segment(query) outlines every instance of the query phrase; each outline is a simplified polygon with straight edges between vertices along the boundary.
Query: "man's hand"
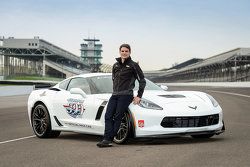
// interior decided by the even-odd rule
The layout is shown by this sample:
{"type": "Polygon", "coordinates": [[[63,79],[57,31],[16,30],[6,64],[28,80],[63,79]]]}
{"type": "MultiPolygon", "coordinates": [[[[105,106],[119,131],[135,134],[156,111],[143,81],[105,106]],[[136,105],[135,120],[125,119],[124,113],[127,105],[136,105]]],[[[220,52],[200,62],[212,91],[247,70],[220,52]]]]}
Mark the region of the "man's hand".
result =
{"type": "Polygon", "coordinates": [[[140,103],[141,98],[136,96],[135,98],[134,96],[133,103],[134,105],[135,103],[135,105],[140,103]]]}

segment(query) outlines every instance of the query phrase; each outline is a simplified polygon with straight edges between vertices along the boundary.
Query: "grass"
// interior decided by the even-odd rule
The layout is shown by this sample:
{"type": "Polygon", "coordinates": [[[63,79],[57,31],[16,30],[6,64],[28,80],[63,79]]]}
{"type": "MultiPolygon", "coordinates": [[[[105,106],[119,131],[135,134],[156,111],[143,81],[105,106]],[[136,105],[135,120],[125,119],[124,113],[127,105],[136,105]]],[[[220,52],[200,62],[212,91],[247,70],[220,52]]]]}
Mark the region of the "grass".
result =
{"type": "Polygon", "coordinates": [[[64,79],[62,78],[58,78],[46,76],[45,77],[39,76],[10,76],[5,79],[10,80],[40,80],[55,81],[61,81],[64,79]]]}
{"type": "Polygon", "coordinates": [[[12,84],[0,84],[0,88],[2,86],[12,86],[12,84]]]}

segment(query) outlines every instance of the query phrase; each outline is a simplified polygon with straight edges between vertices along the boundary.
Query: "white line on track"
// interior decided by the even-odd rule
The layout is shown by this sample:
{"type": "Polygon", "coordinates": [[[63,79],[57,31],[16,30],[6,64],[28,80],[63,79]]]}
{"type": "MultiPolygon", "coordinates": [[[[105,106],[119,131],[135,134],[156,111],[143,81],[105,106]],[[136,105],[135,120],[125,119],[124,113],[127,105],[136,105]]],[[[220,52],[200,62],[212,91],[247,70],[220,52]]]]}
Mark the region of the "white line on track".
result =
{"type": "Polygon", "coordinates": [[[235,93],[226,92],[220,91],[209,90],[207,91],[218,93],[220,93],[232,95],[244,97],[246,97],[250,98],[250,96],[248,95],[241,94],[235,93]]]}
{"type": "Polygon", "coordinates": [[[29,136],[15,139],[4,141],[0,142],[0,144],[3,144],[16,141],[22,140],[35,137],[35,135],[31,136],[29,136]]]}

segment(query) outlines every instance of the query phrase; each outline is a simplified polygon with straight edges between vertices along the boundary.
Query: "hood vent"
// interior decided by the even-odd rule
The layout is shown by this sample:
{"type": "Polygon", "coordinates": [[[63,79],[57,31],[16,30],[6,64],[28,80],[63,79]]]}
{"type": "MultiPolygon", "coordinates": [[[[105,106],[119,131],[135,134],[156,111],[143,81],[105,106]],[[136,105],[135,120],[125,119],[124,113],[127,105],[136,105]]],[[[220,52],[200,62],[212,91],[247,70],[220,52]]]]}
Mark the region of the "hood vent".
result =
{"type": "Polygon", "coordinates": [[[159,96],[167,98],[185,98],[185,96],[184,95],[176,94],[172,94],[168,95],[159,95],[159,96]]]}

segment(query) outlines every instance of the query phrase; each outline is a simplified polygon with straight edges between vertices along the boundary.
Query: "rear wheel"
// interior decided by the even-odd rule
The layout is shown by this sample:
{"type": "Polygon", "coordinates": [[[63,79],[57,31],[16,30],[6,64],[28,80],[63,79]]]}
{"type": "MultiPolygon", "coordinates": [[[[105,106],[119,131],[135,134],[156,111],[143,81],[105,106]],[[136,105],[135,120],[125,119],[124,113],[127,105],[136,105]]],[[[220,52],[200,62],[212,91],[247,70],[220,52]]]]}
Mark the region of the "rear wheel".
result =
{"type": "Polygon", "coordinates": [[[47,108],[42,104],[38,104],[34,109],[31,116],[32,122],[32,127],[34,132],[36,136],[40,138],[57,137],[60,135],[60,131],[55,131],[51,130],[51,123],[49,114],[47,108]]]}
{"type": "Polygon", "coordinates": [[[213,134],[201,134],[199,135],[190,135],[194,138],[210,138],[215,135],[213,134]]]}
{"type": "Polygon", "coordinates": [[[114,138],[114,142],[118,144],[122,144],[123,143],[128,139],[130,131],[130,126],[129,117],[128,113],[125,113],[122,119],[121,124],[116,136],[114,138]]]}

